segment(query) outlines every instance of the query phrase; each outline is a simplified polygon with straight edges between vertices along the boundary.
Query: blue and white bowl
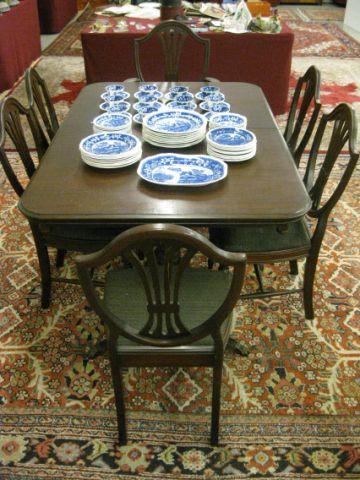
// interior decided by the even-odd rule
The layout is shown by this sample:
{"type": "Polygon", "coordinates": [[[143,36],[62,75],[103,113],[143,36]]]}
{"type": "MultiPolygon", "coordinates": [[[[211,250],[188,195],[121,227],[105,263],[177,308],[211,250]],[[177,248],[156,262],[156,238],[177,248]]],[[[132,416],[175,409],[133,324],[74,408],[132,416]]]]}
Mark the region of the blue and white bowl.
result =
{"type": "Polygon", "coordinates": [[[216,92],[211,94],[206,97],[206,101],[213,102],[221,102],[225,101],[225,96],[223,93],[219,92],[216,92]]]}
{"type": "Polygon", "coordinates": [[[180,102],[176,100],[169,102],[166,106],[169,108],[177,110],[196,110],[197,106],[195,102],[194,101],[186,102],[180,102]]]}
{"type": "Polygon", "coordinates": [[[125,112],[123,113],[105,113],[101,115],[96,117],[93,121],[93,128],[95,133],[100,133],[104,131],[130,131],[131,129],[132,116],[129,113],[125,112]]]}
{"type": "Polygon", "coordinates": [[[110,92],[106,92],[102,94],[101,93],[101,98],[107,102],[111,102],[122,101],[126,99],[130,96],[130,94],[124,91],[120,92],[114,92],[116,93],[110,92]]]}
{"type": "Polygon", "coordinates": [[[230,104],[226,102],[215,102],[205,101],[201,103],[200,102],[200,107],[202,110],[209,111],[213,113],[222,113],[230,111],[230,104]]]}
{"type": "Polygon", "coordinates": [[[194,97],[194,96],[192,93],[188,92],[183,92],[185,93],[180,93],[175,96],[174,100],[175,100],[178,102],[183,102],[181,103],[189,102],[193,101],[194,97]]]}
{"type": "MultiPolygon", "coordinates": [[[[153,105],[146,104],[142,104],[145,106],[139,110],[138,111],[134,116],[133,119],[136,123],[142,124],[143,120],[143,118],[147,115],[158,111],[162,108],[164,108],[162,104],[160,104],[160,108],[158,105],[152,104],[153,105]]],[[[155,102],[158,103],[159,105],[159,102],[155,102]]]]}
{"type": "Polygon", "coordinates": [[[202,186],[223,180],[227,175],[228,167],[223,161],[204,155],[189,155],[169,153],[163,153],[143,159],[140,163],[137,172],[140,177],[149,182],[161,185],[176,186],[202,186]]]}
{"type": "Polygon", "coordinates": [[[156,90],[156,91],[151,92],[139,91],[134,94],[135,98],[142,102],[151,103],[157,101],[158,101],[158,99],[162,97],[162,93],[156,90]]]}
{"type": "Polygon", "coordinates": [[[247,118],[244,116],[237,113],[231,113],[230,112],[226,113],[212,114],[212,115],[209,125],[209,129],[220,127],[230,126],[239,128],[246,129],[247,123],[247,118]]]}
{"type": "Polygon", "coordinates": [[[155,101],[151,103],[142,102],[138,102],[134,104],[133,105],[134,110],[138,111],[136,112],[148,113],[157,111],[164,106],[161,102],[155,101]]]}
{"type": "Polygon", "coordinates": [[[207,142],[214,147],[221,150],[243,151],[250,150],[255,146],[257,141],[254,133],[248,130],[238,128],[234,127],[218,127],[220,128],[211,129],[207,134],[207,142]]]}
{"type": "Polygon", "coordinates": [[[112,94],[119,93],[124,91],[124,87],[123,85],[111,84],[112,85],[107,85],[105,88],[106,92],[108,92],[112,94]]]}
{"type": "Polygon", "coordinates": [[[189,91],[189,87],[188,86],[176,85],[178,86],[174,86],[169,89],[169,93],[172,93],[176,95],[182,93],[188,92],[189,91]]]}
{"type": "Polygon", "coordinates": [[[106,111],[110,113],[116,113],[127,112],[130,108],[131,104],[125,101],[120,101],[118,102],[105,102],[100,105],[100,109],[104,111],[106,111]]]}
{"type": "Polygon", "coordinates": [[[157,86],[155,83],[151,83],[153,84],[148,84],[140,85],[139,87],[139,91],[141,91],[149,93],[156,91],[158,87],[157,86]]]}
{"type": "Polygon", "coordinates": [[[126,158],[131,157],[138,153],[141,149],[141,141],[135,136],[127,133],[111,132],[104,132],[91,135],[83,139],[80,143],[79,148],[82,156],[96,160],[105,160],[126,158]]]}
{"type": "Polygon", "coordinates": [[[221,91],[219,90],[221,89],[217,86],[207,85],[200,88],[200,91],[207,95],[213,94],[213,93],[221,91]]]}

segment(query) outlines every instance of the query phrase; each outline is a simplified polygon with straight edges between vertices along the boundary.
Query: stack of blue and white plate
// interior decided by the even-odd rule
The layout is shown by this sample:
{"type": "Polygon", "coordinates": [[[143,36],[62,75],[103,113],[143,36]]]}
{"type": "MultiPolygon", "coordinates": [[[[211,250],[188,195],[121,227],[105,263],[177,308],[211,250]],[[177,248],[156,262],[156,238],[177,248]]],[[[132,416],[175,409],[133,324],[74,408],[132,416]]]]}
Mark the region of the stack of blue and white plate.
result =
{"type": "Polygon", "coordinates": [[[242,129],[235,127],[219,127],[209,131],[207,135],[207,150],[208,154],[229,162],[239,162],[247,160],[255,156],[257,143],[256,137],[254,133],[248,130],[242,129]]]}
{"type": "Polygon", "coordinates": [[[93,127],[94,133],[113,132],[121,132],[126,133],[131,132],[132,116],[127,112],[122,113],[105,113],[96,117],[93,121],[93,127]]]}
{"type": "Polygon", "coordinates": [[[233,113],[227,112],[229,113],[223,113],[215,114],[211,115],[209,122],[209,128],[211,129],[219,127],[223,127],[228,126],[246,129],[247,123],[247,118],[244,116],[237,113],[233,113]]]}
{"type": "Polygon", "coordinates": [[[201,115],[193,111],[181,110],[166,110],[147,115],[143,121],[143,139],[149,143],[156,146],[166,148],[183,148],[191,146],[201,142],[204,138],[206,133],[207,120],[201,115]]]}
{"type": "Polygon", "coordinates": [[[127,133],[111,132],[104,132],[91,135],[83,139],[80,143],[79,147],[82,159],[88,165],[98,168],[110,169],[115,168],[122,168],[137,162],[141,158],[142,152],[141,143],[138,138],[133,135],[127,133]]]}

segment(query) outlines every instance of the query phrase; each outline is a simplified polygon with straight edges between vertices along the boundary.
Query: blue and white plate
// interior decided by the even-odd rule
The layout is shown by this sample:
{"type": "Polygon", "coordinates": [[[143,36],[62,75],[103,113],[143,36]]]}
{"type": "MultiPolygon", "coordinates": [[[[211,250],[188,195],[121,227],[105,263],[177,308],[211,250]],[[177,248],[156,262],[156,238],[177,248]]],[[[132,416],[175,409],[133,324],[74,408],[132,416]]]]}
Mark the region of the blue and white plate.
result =
{"type": "Polygon", "coordinates": [[[223,93],[219,92],[216,92],[211,94],[206,97],[206,101],[213,102],[224,102],[225,100],[225,96],[223,93]]]}
{"type": "Polygon", "coordinates": [[[192,93],[188,92],[178,93],[174,98],[175,101],[186,103],[184,102],[189,102],[193,101],[194,97],[192,93]]]}
{"type": "Polygon", "coordinates": [[[101,98],[107,102],[113,102],[122,101],[126,99],[130,96],[130,94],[124,91],[120,91],[122,92],[106,92],[102,94],[101,93],[101,98]]]}
{"type": "Polygon", "coordinates": [[[164,107],[164,104],[156,101],[151,103],[141,102],[136,102],[133,106],[134,110],[138,112],[148,113],[155,112],[164,107]]]}
{"type": "Polygon", "coordinates": [[[177,85],[177,86],[172,87],[169,89],[169,93],[171,93],[175,95],[186,92],[188,92],[189,88],[188,86],[177,85]]]}
{"type": "Polygon", "coordinates": [[[229,126],[241,128],[246,129],[247,123],[247,118],[244,116],[237,113],[231,113],[227,113],[213,114],[210,121],[210,126],[209,124],[210,129],[220,127],[229,126]]]}
{"type": "Polygon", "coordinates": [[[220,88],[218,86],[206,85],[202,87],[201,86],[200,91],[207,95],[213,94],[214,93],[220,91],[220,88]]]}
{"type": "Polygon", "coordinates": [[[207,100],[201,103],[200,102],[200,107],[202,110],[209,111],[215,113],[221,113],[230,111],[230,104],[226,102],[211,102],[207,100]]]}
{"type": "Polygon", "coordinates": [[[138,138],[131,134],[114,132],[108,132],[104,133],[100,133],[91,135],[83,139],[80,143],[79,147],[81,153],[88,157],[95,159],[118,159],[131,156],[141,149],[141,144],[138,138]]]}
{"type": "Polygon", "coordinates": [[[134,94],[134,97],[138,99],[139,101],[149,103],[153,102],[158,101],[158,99],[162,97],[162,93],[158,91],[147,92],[143,91],[139,91],[134,94]]]}
{"type": "Polygon", "coordinates": [[[186,102],[180,102],[176,100],[169,102],[166,106],[169,108],[177,110],[179,109],[182,110],[195,110],[197,107],[196,103],[194,101],[186,102]]]}
{"type": "MultiPolygon", "coordinates": [[[[142,124],[143,120],[143,118],[147,115],[151,113],[157,112],[161,108],[164,108],[162,104],[160,104],[160,107],[157,105],[153,104],[147,105],[149,104],[141,104],[146,106],[138,109],[138,113],[134,115],[133,120],[137,123],[142,124]]],[[[155,102],[158,103],[160,102],[155,102]]]]}
{"type": "Polygon", "coordinates": [[[211,112],[208,111],[202,114],[209,122],[211,118],[214,114],[211,112]]]}
{"type": "Polygon", "coordinates": [[[239,150],[237,149],[249,148],[252,144],[256,143],[256,137],[254,133],[244,129],[240,129],[235,127],[221,127],[210,130],[207,135],[207,139],[209,143],[218,148],[234,149],[239,150]]]}
{"type": "Polygon", "coordinates": [[[93,121],[93,126],[98,130],[110,131],[117,130],[122,130],[130,128],[131,124],[132,118],[130,114],[126,112],[122,113],[105,113],[101,115],[96,117],[93,121]]]}
{"type": "Polygon", "coordinates": [[[203,186],[220,181],[227,176],[227,166],[223,161],[204,155],[183,155],[171,153],[164,153],[145,158],[140,163],[137,172],[140,177],[149,182],[161,185],[176,186],[203,186]]]}
{"type": "Polygon", "coordinates": [[[110,113],[118,113],[125,112],[129,110],[131,106],[129,102],[121,101],[119,102],[114,102],[108,103],[110,102],[105,102],[100,105],[100,109],[104,111],[106,111],[110,113]]]}
{"type": "Polygon", "coordinates": [[[124,87],[123,85],[111,84],[112,85],[107,85],[105,88],[106,91],[112,94],[117,93],[124,91],[124,87]]]}
{"type": "Polygon", "coordinates": [[[167,110],[169,111],[158,112],[147,116],[144,122],[144,126],[148,129],[152,131],[165,134],[180,135],[196,132],[206,126],[207,122],[203,116],[195,112],[180,110],[167,110]]]}
{"type": "Polygon", "coordinates": [[[157,85],[153,83],[154,84],[148,84],[140,85],[139,88],[140,91],[148,92],[152,92],[157,90],[157,85]]]}

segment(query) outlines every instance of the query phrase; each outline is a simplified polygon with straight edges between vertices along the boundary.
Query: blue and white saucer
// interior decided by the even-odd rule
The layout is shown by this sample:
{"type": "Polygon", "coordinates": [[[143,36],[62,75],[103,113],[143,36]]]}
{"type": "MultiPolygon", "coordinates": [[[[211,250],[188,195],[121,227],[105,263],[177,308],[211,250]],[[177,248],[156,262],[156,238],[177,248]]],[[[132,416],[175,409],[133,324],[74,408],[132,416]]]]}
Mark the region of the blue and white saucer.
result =
{"type": "Polygon", "coordinates": [[[81,154],[93,159],[116,160],[122,158],[131,157],[141,149],[141,141],[135,136],[127,133],[111,132],[106,132],[104,133],[99,133],[88,136],[81,141],[79,147],[81,154]]]}
{"type": "Polygon", "coordinates": [[[122,113],[105,113],[93,119],[93,126],[95,133],[102,131],[111,131],[130,130],[131,128],[132,117],[129,113],[126,112],[122,113]]]}
{"type": "Polygon", "coordinates": [[[109,86],[108,84],[105,88],[106,91],[112,94],[117,93],[124,91],[124,87],[123,85],[111,84],[109,86]]]}
{"type": "Polygon", "coordinates": [[[119,113],[129,111],[131,104],[125,101],[121,101],[119,102],[114,102],[108,103],[110,102],[105,102],[100,105],[100,109],[104,111],[106,111],[110,113],[119,113]]]}
{"type": "Polygon", "coordinates": [[[169,90],[169,93],[176,95],[180,94],[181,93],[187,92],[189,91],[189,87],[187,86],[178,85],[173,87],[172,86],[169,90]]]}
{"type": "Polygon", "coordinates": [[[173,98],[178,102],[180,102],[185,103],[193,101],[194,97],[194,96],[192,93],[188,92],[182,92],[184,93],[179,93],[173,98]]]}
{"type": "Polygon", "coordinates": [[[207,100],[201,103],[200,102],[200,107],[202,110],[209,111],[215,113],[221,113],[230,111],[230,104],[226,102],[211,102],[207,100]]]}
{"type": "Polygon", "coordinates": [[[233,150],[233,149],[237,150],[251,147],[252,145],[256,143],[256,137],[254,133],[248,130],[238,128],[234,127],[221,127],[210,130],[207,135],[207,141],[215,147],[218,148],[233,150]]]}
{"type": "Polygon", "coordinates": [[[128,98],[131,95],[127,92],[123,91],[119,92],[106,92],[102,94],[101,93],[101,97],[104,101],[109,102],[113,102],[122,101],[128,98]]]}
{"type": "Polygon", "coordinates": [[[157,112],[161,108],[165,108],[160,104],[160,108],[158,106],[152,105],[147,105],[146,103],[146,108],[141,109],[134,115],[133,119],[136,123],[141,124],[143,123],[143,118],[147,115],[151,113],[157,112]]]}
{"type": "Polygon", "coordinates": [[[247,118],[244,116],[237,113],[231,113],[229,112],[227,113],[212,114],[209,126],[210,129],[221,127],[229,126],[241,128],[246,130],[247,122],[247,118]]]}
{"type": "Polygon", "coordinates": [[[227,166],[223,161],[204,155],[186,155],[170,153],[164,153],[145,158],[140,163],[137,172],[140,177],[146,181],[160,185],[177,186],[203,186],[220,181],[227,176],[227,166]]]}
{"type": "Polygon", "coordinates": [[[154,83],[150,84],[144,84],[139,86],[139,91],[142,91],[147,92],[147,93],[156,91],[158,87],[156,87],[158,86],[154,83]]]}
{"type": "Polygon", "coordinates": [[[166,106],[169,108],[177,110],[196,110],[197,106],[195,102],[194,101],[186,102],[180,102],[176,100],[169,102],[166,106]]]}
{"type": "Polygon", "coordinates": [[[151,103],[157,101],[162,97],[162,93],[156,90],[156,91],[149,92],[141,91],[136,92],[134,95],[135,98],[142,102],[151,103]]]}
{"type": "Polygon", "coordinates": [[[207,95],[213,94],[214,93],[220,91],[220,88],[217,86],[210,85],[206,85],[202,87],[201,86],[200,91],[207,95]]]}
{"type": "Polygon", "coordinates": [[[155,112],[164,107],[163,103],[156,101],[151,103],[141,102],[136,102],[133,106],[134,110],[138,112],[148,113],[155,112]]]}

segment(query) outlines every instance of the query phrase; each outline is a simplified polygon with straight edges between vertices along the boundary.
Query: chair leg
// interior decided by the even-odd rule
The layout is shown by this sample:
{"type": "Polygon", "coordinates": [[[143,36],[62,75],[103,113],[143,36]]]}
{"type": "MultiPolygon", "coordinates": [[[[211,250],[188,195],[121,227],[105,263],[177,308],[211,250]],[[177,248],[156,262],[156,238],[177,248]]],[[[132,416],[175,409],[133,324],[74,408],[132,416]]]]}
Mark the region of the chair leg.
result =
{"type": "Polygon", "coordinates": [[[298,275],[298,267],[297,260],[292,260],[289,262],[290,268],[290,274],[293,275],[298,275]]]}
{"type": "Polygon", "coordinates": [[[121,368],[120,364],[119,364],[115,350],[115,346],[110,346],[110,359],[112,376],[114,388],[115,399],[117,415],[118,433],[118,439],[120,445],[126,445],[127,441],[127,435],[125,419],[125,410],[123,390],[123,384],[121,368]]]}
{"type": "Polygon", "coordinates": [[[63,267],[64,263],[65,256],[66,254],[66,250],[57,250],[56,259],[56,267],[59,268],[63,267]]]}
{"type": "Polygon", "coordinates": [[[304,287],[303,296],[304,302],[305,318],[310,320],[314,319],[313,294],[314,280],[316,271],[317,261],[317,257],[308,257],[305,264],[304,279],[304,287]]]}
{"type": "Polygon", "coordinates": [[[51,292],[51,281],[50,262],[49,257],[48,250],[44,242],[43,242],[41,233],[38,226],[34,224],[30,224],[37,252],[39,264],[41,279],[42,294],[41,299],[41,308],[45,309],[49,308],[50,304],[51,292]]]}
{"type": "Polygon", "coordinates": [[[213,369],[213,378],[212,401],[212,408],[211,431],[211,446],[218,446],[219,428],[220,405],[221,393],[222,373],[223,365],[223,359],[222,355],[220,359],[216,358],[216,363],[213,369]]]}
{"type": "Polygon", "coordinates": [[[261,292],[264,292],[264,288],[263,284],[262,275],[260,268],[258,264],[254,264],[254,268],[256,276],[258,282],[259,288],[261,292]]]}

